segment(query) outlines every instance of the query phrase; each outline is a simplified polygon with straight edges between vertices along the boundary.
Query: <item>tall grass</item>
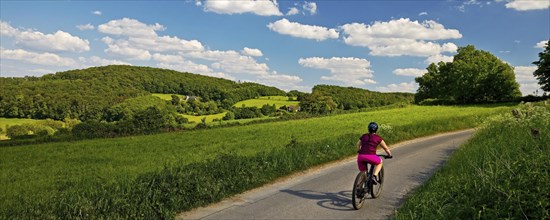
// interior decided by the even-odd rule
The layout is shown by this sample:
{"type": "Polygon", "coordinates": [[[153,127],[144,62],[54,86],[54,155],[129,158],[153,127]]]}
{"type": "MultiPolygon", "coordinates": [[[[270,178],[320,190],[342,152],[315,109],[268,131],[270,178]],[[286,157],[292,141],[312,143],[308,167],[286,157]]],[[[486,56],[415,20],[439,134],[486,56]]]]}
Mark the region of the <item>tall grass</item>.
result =
{"type": "Polygon", "coordinates": [[[449,162],[439,171],[411,197],[397,213],[396,219],[550,219],[550,108],[527,105],[521,109],[515,110],[515,114],[509,113],[498,116],[487,122],[483,126],[472,139],[453,154],[449,162]]]}
{"type": "Polygon", "coordinates": [[[95,218],[173,217],[175,212],[202,205],[265,183],[278,177],[317,164],[355,154],[353,146],[360,134],[366,132],[366,125],[373,120],[384,126],[380,133],[390,145],[395,142],[440,132],[474,127],[480,123],[481,119],[499,112],[508,111],[510,107],[434,107],[412,106],[406,108],[288,121],[232,127],[109,139],[86,140],[67,143],[53,143],[16,147],[0,148],[0,218],[43,218],[72,217],[95,218]]]}

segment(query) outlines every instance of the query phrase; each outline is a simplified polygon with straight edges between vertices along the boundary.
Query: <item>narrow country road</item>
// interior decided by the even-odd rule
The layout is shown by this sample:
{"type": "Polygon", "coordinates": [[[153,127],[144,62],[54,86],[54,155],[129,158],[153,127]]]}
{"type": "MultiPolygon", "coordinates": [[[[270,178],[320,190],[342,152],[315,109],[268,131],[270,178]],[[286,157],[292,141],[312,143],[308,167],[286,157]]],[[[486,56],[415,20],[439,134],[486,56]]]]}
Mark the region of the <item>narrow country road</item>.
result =
{"type": "Polygon", "coordinates": [[[358,171],[355,158],[350,158],[299,174],[260,188],[252,190],[225,200],[220,203],[179,214],[177,219],[386,219],[390,218],[396,209],[403,202],[406,195],[426,180],[447,160],[451,153],[474,134],[474,129],[442,134],[413,140],[391,146],[394,159],[384,160],[385,174],[385,182],[381,196],[376,199],[368,199],[362,209],[354,211],[351,201],[351,191],[354,179],[358,171]]]}

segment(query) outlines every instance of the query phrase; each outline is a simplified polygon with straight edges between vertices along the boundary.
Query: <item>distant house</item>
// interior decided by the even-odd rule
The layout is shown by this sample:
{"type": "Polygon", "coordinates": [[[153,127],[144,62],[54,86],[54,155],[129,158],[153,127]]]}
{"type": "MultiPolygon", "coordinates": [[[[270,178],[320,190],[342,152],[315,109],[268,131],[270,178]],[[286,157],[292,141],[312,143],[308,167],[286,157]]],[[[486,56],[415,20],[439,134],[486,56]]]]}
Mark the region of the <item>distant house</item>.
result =
{"type": "Polygon", "coordinates": [[[291,105],[287,107],[287,111],[290,112],[296,112],[300,111],[300,107],[299,106],[291,105]]]}
{"type": "Polygon", "coordinates": [[[189,101],[196,100],[199,98],[196,96],[186,96],[185,99],[185,101],[189,101]]]}

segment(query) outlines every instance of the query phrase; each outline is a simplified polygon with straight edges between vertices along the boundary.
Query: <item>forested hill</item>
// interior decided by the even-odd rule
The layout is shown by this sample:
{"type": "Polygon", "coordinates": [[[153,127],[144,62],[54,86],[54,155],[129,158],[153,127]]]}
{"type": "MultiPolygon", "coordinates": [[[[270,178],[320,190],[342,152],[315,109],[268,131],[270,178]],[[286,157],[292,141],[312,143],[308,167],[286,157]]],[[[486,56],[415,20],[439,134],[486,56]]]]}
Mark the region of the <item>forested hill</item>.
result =
{"type": "Polygon", "coordinates": [[[346,110],[353,109],[357,109],[382,106],[399,103],[412,103],[414,100],[414,93],[386,93],[376,92],[358,88],[350,87],[344,87],[329,85],[316,85],[312,90],[312,94],[318,96],[330,96],[334,102],[338,105],[338,108],[346,110]]]}
{"type": "Polygon", "coordinates": [[[130,98],[153,93],[171,93],[201,97],[202,100],[212,100],[217,101],[224,106],[230,106],[236,102],[258,96],[277,95],[285,95],[286,93],[278,88],[266,86],[254,83],[239,83],[229,80],[188,73],[184,73],[165,69],[120,65],[106,66],[60,72],[39,77],[9,78],[0,78],[0,117],[29,118],[43,119],[48,118],[56,119],[71,118],[77,118],[83,120],[100,120],[104,109],[130,98]]]}

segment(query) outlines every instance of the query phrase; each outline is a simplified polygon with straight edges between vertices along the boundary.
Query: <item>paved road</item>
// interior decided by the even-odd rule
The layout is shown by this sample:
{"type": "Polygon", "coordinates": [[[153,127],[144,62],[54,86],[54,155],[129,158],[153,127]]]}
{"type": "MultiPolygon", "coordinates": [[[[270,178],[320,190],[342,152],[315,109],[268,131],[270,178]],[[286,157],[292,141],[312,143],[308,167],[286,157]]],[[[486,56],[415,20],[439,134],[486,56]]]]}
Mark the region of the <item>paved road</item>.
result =
{"type": "Polygon", "coordinates": [[[453,151],[473,134],[475,130],[466,130],[422,138],[391,146],[394,159],[384,160],[385,174],[385,182],[382,194],[378,199],[368,199],[362,209],[354,211],[351,201],[351,191],[354,179],[358,171],[354,157],[327,165],[287,178],[276,183],[246,192],[210,206],[179,214],[177,219],[386,219],[391,217],[397,207],[404,201],[404,197],[412,190],[426,180],[438,168],[443,164],[453,151]]]}

